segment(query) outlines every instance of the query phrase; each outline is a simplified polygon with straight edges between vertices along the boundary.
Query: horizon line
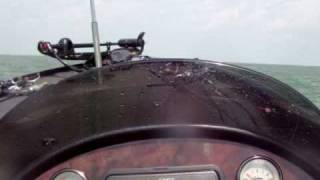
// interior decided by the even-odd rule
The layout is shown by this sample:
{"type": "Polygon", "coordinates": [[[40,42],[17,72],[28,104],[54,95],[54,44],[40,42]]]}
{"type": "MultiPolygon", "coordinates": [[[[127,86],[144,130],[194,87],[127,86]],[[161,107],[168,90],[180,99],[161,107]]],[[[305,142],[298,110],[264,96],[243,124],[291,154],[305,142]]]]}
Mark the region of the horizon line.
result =
{"type": "MultiPolygon", "coordinates": [[[[231,61],[215,60],[201,59],[199,60],[213,61],[230,64],[245,64],[262,65],[270,65],[287,66],[295,66],[312,67],[320,67],[320,63],[319,65],[303,64],[294,64],[276,63],[268,63],[250,62],[239,62],[231,61]]],[[[46,57],[51,58],[53,57],[46,56],[39,53],[39,55],[31,54],[0,54],[0,56],[29,56],[42,57],[46,57]]],[[[184,59],[186,58],[184,57],[179,57],[184,59]]],[[[178,58],[176,57],[171,57],[174,58],[178,58]]],[[[191,59],[195,59],[193,58],[188,58],[191,59]]],[[[152,57],[151,55],[150,57],[152,57]]]]}

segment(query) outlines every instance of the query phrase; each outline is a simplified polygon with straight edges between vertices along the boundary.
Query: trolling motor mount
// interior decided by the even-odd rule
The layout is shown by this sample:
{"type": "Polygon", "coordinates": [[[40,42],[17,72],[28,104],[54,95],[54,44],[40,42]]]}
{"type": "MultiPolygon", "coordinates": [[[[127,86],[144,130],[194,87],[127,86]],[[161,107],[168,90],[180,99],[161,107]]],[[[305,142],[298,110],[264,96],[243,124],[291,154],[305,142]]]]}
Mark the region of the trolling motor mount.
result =
{"type": "MultiPolygon", "coordinates": [[[[126,39],[121,39],[117,42],[106,42],[99,45],[107,48],[107,50],[102,52],[101,55],[103,60],[108,60],[113,63],[121,62],[130,60],[132,57],[141,55],[143,53],[145,44],[144,37],[145,33],[143,32],[138,35],[138,38],[126,39]],[[118,45],[119,48],[112,49],[110,48],[118,45]]],[[[38,42],[38,48],[39,52],[45,55],[50,56],[56,58],[56,54],[60,58],[64,60],[86,60],[91,61],[94,57],[94,52],[76,52],[75,49],[86,48],[93,48],[95,44],[91,43],[84,43],[74,44],[71,39],[67,38],[63,38],[56,44],[51,44],[50,42],[42,41],[38,42]]]]}

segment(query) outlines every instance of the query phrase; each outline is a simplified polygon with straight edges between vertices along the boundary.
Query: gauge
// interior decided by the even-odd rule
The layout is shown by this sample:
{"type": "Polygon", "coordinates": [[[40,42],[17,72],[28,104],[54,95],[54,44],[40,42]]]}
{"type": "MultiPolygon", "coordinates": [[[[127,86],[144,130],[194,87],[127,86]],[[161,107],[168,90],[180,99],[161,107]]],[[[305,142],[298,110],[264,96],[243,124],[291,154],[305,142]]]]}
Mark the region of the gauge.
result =
{"type": "Polygon", "coordinates": [[[84,174],[83,172],[71,169],[67,169],[60,171],[50,179],[53,180],[87,180],[87,179],[84,174]]]}
{"type": "Polygon", "coordinates": [[[241,166],[238,172],[238,180],[282,180],[282,176],[281,171],[278,165],[271,160],[267,158],[258,156],[246,160],[241,166]]]}

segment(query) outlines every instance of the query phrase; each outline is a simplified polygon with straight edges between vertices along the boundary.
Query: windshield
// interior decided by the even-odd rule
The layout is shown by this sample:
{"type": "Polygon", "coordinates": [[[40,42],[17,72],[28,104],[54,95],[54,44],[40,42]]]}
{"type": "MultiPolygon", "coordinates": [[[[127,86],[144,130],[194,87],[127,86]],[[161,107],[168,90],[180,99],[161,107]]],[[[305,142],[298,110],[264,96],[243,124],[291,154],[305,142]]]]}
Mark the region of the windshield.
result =
{"type": "MultiPolygon", "coordinates": [[[[267,1],[255,0],[202,0],[198,1],[184,0],[164,0],[160,1],[142,0],[96,0],[97,17],[99,24],[100,38],[101,42],[112,41],[117,41],[118,39],[135,37],[140,31],[146,31],[146,45],[144,54],[153,57],[195,58],[225,62],[247,67],[270,75],[290,85],[313,101],[316,105],[320,106],[320,64],[319,57],[320,37],[319,33],[320,27],[320,0],[271,0],[267,1]]],[[[19,0],[0,0],[0,13],[3,17],[0,26],[0,55],[0,79],[7,79],[24,74],[62,66],[57,60],[41,55],[37,50],[37,44],[39,40],[44,40],[57,43],[60,38],[67,37],[78,43],[82,42],[92,42],[90,19],[90,1],[67,0],[46,1],[40,0],[31,0],[27,1],[19,0]]]]}

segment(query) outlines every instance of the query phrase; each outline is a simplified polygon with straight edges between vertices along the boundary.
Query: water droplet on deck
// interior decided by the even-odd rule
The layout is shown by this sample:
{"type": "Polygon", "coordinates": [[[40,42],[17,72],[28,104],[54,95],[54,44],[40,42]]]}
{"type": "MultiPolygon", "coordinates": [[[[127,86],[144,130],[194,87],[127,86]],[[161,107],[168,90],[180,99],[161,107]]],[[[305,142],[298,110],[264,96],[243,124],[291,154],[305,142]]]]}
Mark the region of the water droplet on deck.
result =
{"type": "Polygon", "coordinates": [[[153,101],[153,105],[156,107],[160,107],[160,103],[155,101],[154,103],[153,101]]]}
{"type": "Polygon", "coordinates": [[[272,109],[268,107],[265,107],[264,111],[265,109],[265,113],[271,113],[272,111],[272,109]]]}
{"type": "Polygon", "coordinates": [[[42,141],[42,145],[47,147],[50,146],[54,145],[56,143],[56,139],[52,137],[46,137],[48,138],[44,138],[42,141]]]}

